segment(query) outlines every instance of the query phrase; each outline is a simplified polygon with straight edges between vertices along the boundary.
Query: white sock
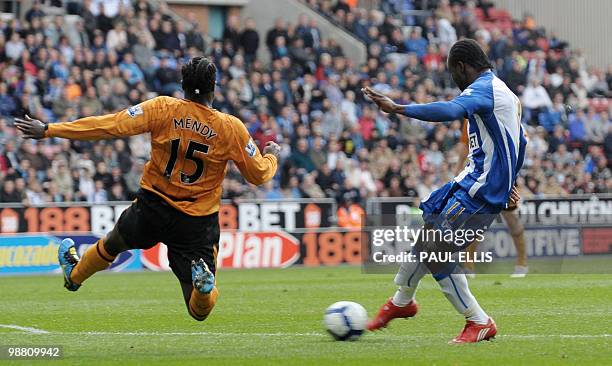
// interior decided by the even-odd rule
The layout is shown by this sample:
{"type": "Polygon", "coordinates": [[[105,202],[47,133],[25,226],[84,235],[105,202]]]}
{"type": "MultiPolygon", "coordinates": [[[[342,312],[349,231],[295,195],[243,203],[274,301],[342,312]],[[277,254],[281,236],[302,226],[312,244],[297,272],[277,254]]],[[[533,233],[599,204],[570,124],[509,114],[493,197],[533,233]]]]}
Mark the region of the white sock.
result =
{"type": "Polygon", "coordinates": [[[392,299],[393,304],[397,306],[402,307],[407,305],[411,302],[414,301],[415,295],[417,289],[418,283],[414,287],[401,286],[399,287],[392,299]]]}
{"type": "Polygon", "coordinates": [[[447,298],[460,314],[464,315],[466,319],[474,322],[478,324],[487,324],[489,317],[482,309],[475,298],[469,290],[468,283],[465,274],[451,274],[438,282],[443,292],[447,298]]]}
{"type": "Polygon", "coordinates": [[[424,264],[416,262],[406,262],[401,265],[394,281],[399,287],[392,299],[393,304],[400,307],[408,305],[410,302],[414,301],[416,291],[421,279],[428,273],[428,269],[424,264]]]}
{"type": "Polygon", "coordinates": [[[464,315],[466,319],[478,324],[487,324],[489,320],[489,317],[480,306],[478,302],[476,301],[467,309],[464,315]]]}

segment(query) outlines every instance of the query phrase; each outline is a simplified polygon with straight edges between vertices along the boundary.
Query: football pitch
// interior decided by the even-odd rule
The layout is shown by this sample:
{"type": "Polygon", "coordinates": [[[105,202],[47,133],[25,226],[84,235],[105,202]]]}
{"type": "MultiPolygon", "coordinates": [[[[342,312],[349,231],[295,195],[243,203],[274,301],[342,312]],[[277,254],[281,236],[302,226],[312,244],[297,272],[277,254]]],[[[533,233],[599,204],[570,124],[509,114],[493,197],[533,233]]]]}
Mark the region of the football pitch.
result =
{"type": "MultiPolygon", "coordinates": [[[[61,276],[0,277],[0,345],[62,345],[64,354],[61,360],[47,361],[52,364],[130,364],[267,365],[271,364],[354,365],[393,364],[416,365],[577,365],[611,364],[612,324],[612,275],[532,275],[524,279],[512,279],[504,275],[481,275],[471,281],[472,289],[482,305],[498,324],[498,337],[491,342],[468,345],[447,345],[447,341],[457,334],[464,324],[429,276],[422,283],[416,296],[422,308],[414,319],[393,321],[388,329],[375,333],[367,333],[358,342],[335,342],[323,331],[322,318],[325,308],[335,301],[349,300],[361,303],[371,316],[394,290],[393,275],[362,274],[359,267],[337,267],[333,268],[300,268],[257,270],[221,270],[217,277],[220,294],[217,306],[206,322],[195,322],[187,314],[178,283],[171,273],[152,272],[99,274],[91,279],[75,294],[63,290],[61,276]]],[[[0,364],[22,365],[33,362],[0,360],[0,364]]]]}

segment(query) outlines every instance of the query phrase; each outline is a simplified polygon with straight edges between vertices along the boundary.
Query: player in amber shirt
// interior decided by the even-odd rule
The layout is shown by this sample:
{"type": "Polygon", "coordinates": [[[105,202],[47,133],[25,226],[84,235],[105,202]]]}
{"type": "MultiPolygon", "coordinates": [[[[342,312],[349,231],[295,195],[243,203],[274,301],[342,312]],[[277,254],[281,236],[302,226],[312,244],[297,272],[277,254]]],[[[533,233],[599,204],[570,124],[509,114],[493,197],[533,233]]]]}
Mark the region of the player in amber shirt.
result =
{"type": "Polygon", "coordinates": [[[215,305],[218,293],[215,283],[216,259],[220,232],[218,216],[223,181],[228,160],[233,160],[249,183],[259,185],[268,181],[275,175],[280,147],[272,141],[267,144],[262,156],[240,119],[212,109],[216,76],[216,66],[205,57],[195,57],[182,68],[182,85],[186,99],[158,97],[113,114],[96,117],[87,117],[71,122],[48,124],[28,117],[16,120],[16,127],[28,138],[60,137],[78,140],[92,140],[116,138],[151,132],[151,160],[146,164],[141,182],[141,188],[134,203],[122,214],[113,230],[84,253],[82,259],[77,256],[73,240],[65,239],[61,244],[58,256],[64,272],[65,288],[75,292],[84,281],[96,272],[107,268],[121,252],[131,249],[147,249],[163,241],[168,247],[168,256],[171,268],[179,280],[190,315],[197,320],[204,320],[215,305]]]}

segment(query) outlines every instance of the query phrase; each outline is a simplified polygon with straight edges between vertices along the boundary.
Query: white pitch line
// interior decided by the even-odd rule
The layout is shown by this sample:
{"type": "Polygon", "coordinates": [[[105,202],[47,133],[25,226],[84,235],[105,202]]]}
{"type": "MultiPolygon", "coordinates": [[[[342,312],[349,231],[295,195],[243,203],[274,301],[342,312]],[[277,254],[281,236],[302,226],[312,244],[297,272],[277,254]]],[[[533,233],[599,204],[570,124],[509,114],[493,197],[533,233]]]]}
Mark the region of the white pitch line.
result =
{"type": "Polygon", "coordinates": [[[310,333],[285,333],[281,332],[271,333],[247,333],[225,332],[103,332],[94,331],[90,332],[85,332],[63,333],[61,334],[88,335],[114,335],[147,336],[166,335],[189,336],[197,335],[206,336],[227,336],[231,337],[246,336],[271,337],[308,336],[326,336],[325,334],[312,332],[310,333]]]}
{"type": "Polygon", "coordinates": [[[34,334],[49,334],[50,332],[44,330],[31,327],[25,327],[17,325],[7,324],[0,324],[0,328],[4,328],[11,329],[19,330],[23,332],[34,334]]]}
{"type": "MultiPolygon", "coordinates": [[[[14,325],[0,325],[0,327],[10,328],[25,331],[34,334],[65,335],[88,336],[106,336],[110,335],[117,336],[214,336],[239,337],[243,336],[252,337],[328,337],[323,333],[312,332],[308,333],[290,333],[286,332],[266,333],[249,333],[227,332],[116,332],[100,331],[78,332],[50,332],[34,328],[16,326],[14,325]]],[[[567,338],[571,339],[586,338],[611,338],[612,334],[539,334],[535,335],[505,334],[496,336],[500,338],[521,339],[556,338],[567,338]]],[[[446,338],[448,335],[441,334],[436,336],[430,335],[387,335],[381,334],[381,336],[392,338],[446,338]]]]}
{"type": "MultiPolygon", "coordinates": [[[[296,336],[300,337],[321,336],[326,336],[326,334],[313,332],[309,333],[284,333],[280,332],[274,333],[249,333],[215,332],[118,332],[96,331],[74,332],[49,332],[41,330],[39,333],[31,332],[35,334],[66,335],[91,336],[105,336],[109,335],[120,336],[216,336],[223,336],[234,337],[247,336],[270,337],[285,337],[296,336]]],[[[19,335],[21,332],[11,332],[19,335]]],[[[24,330],[21,327],[16,329],[24,330]]],[[[5,332],[4,334],[9,334],[10,332],[5,332]]]]}
{"type": "Polygon", "coordinates": [[[509,338],[522,338],[526,339],[537,338],[546,338],[550,337],[557,338],[605,338],[612,337],[612,334],[599,334],[595,335],[583,334],[577,334],[573,335],[569,334],[547,335],[505,335],[503,334],[496,337],[509,338]]]}

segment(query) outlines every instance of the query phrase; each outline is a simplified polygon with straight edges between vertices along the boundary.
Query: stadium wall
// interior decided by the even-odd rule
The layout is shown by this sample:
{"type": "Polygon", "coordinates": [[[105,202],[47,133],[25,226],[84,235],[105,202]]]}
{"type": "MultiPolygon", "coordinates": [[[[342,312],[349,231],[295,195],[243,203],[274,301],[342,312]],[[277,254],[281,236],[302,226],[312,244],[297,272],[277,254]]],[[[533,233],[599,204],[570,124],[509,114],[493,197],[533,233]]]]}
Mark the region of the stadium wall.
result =
{"type": "Polygon", "coordinates": [[[612,48],[609,41],[605,41],[609,35],[610,25],[610,16],[612,12],[612,0],[590,0],[586,1],[566,0],[493,0],[497,7],[508,9],[514,18],[519,19],[526,13],[532,14],[538,26],[543,26],[549,31],[556,32],[560,38],[569,41],[571,47],[582,49],[590,66],[591,65],[603,68],[612,63],[612,48]]]}
{"type": "Polygon", "coordinates": [[[242,8],[241,16],[244,19],[251,17],[257,21],[257,30],[260,36],[260,47],[257,55],[259,59],[265,62],[269,61],[270,57],[269,53],[265,45],[265,38],[267,31],[273,27],[275,19],[281,18],[288,22],[297,23],[298,17],[302,14],[306,14],[311,18],[316,19],[319,28],[324,38],[334,39],[342,48],[346,56],[350,59],[357,65],[364,63],[367,57],[367,51],[365,45],[352,35],[337,26],[307,6],[297,0],[282,0],[283,6],[279,6],[279,0],[252,0],[242,8]]]}

